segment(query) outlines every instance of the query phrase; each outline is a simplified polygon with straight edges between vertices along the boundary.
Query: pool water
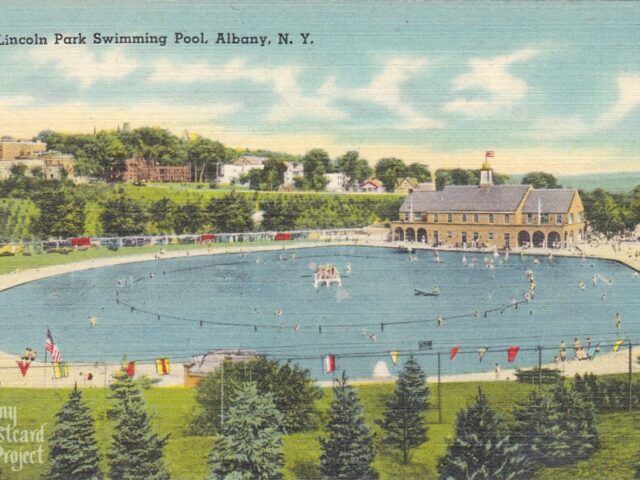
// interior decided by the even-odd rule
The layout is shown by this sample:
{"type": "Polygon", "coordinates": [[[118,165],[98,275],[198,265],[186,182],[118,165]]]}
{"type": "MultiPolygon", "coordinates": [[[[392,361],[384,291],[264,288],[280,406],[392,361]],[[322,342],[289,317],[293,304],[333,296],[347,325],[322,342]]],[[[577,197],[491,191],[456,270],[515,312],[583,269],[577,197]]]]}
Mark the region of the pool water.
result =
{"type": "Polygon", "coordinates": [[[485,254],[441,252],[437,263],[432,251],[419,251],[411,256],[386,247],[333,247],[192,257],[136,263],[55,276],[0,292],[2,319],[0,350],[20,354],[26,346],[36,349],[42,360],[47,326],[67,361],[118,361],[124,356],[131,360],[150,361],[158,357],[169,357],[174,364],[191,360],[191,356],[220,348],[255,350],[282,360],[292,359],[311,370],[318,379],[331,378],[322,372],[321,356],[331,354],[337,355],[337,368],[353,378],[370,378],[378,361],[384,361],[392,374],[396,372],[389,351],[400,351],[400,364],[412,351],[430,376],[436,372],[436,352],[442,352],[442,374],[492,370],[495,363],[507,368],[507,346],[522,347],[512,366],[521,367],[537,364],[537,345],[543,346],[543,362],[551,362],[562,339],[566,342],[570,357],[574,337],[606,345],[640,332],[640,319],[637,315],[640,281],[629,268],[611,261],[556,257],[551,263],[547,257],[516,256],[494,258],[494,268],[485,268],[485,254]],[[342,276],[342,286],[313,288],[313,267],[328,263],[336,265],[342,276]],[[535,298],[529,304],[522,299],[529,285],[525,271],[532,270],[537,285],[535,298]],[[430,292],[435,285],[441,290],[438,297],[415,295],[414,288],[430,292]],[[451,361],[448,354],[452,346],[460,346],[460,353],[451,361]],[[621,313],[621,329],[616,330],[615,313],[621,313]],[[481,363],[477,349],[489,348],[481,363]],[[420,348],[420,342],[431,342],[432,349],[420,348]],[[91,327],[89,317],[95,317],[96,325],[91,327]],[[591,285],[594,274],[598,285],[591,285]]]}

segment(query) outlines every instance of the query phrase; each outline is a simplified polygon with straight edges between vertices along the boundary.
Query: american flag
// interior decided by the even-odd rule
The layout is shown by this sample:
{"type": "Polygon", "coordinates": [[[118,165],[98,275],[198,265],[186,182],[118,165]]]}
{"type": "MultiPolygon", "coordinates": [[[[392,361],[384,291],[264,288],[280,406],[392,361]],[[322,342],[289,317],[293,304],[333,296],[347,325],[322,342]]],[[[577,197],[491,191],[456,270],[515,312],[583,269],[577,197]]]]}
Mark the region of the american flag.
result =
{"type": "Polygon", "coordinates": [[[486,158],[493,158],[495,155],[495,151],[486,151],[485,159],[486,158]]]}
{"type": "Polygon", "coordinates": [[[55,364],[61,362],[61,354],[52,337],[51,333],[49,329],[47,329],[46,339],[45,346],[45,350],[51,354],[52,360],[55,364]]]}

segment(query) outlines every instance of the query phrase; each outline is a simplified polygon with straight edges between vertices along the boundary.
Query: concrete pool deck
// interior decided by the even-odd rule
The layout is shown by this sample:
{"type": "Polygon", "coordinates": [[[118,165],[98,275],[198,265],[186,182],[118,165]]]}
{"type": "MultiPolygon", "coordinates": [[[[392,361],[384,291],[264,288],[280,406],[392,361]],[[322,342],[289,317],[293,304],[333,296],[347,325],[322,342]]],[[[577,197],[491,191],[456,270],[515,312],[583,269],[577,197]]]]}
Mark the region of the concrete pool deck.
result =
{"type": "MultiPolygon", "coordinates": [[[[363,236],[353,240],[335,239],[330,241],[304,242],[281,245],[268,245],[254,246],[247,244],[213,248],[197,247],[191,250],[169,251],[162,254],[156,253],[135,254],[119,257],[103,258],[18,271],[0,276],[0,291],[52,276],[92,269],[132,263],[197,256],[321,247],[332,245],[375,246],[391,248],[400,244],[363,236]]],[[[33,361],[28,372],[23,378],[17,363],[19,356],[0,352],[0,387],[16,387],[39,388],[70,387],[77,383],[81,387],[104,387],[109,384],[114,373],[121,368],[119,363],[69,363],[69,377],[54,380],[52,364],[45,365],[40,361],[33,361]],[[94,379],[88,381],[89,372],[94,379]]],[[[569,360],[563,365],[546,364],[542,366],[562,370],[564,375],[570,377],[578,373],[611,374],[628,372],[628,350],[624,345],[619,352],[604,353],[592,360],[586,361],[569,360]]],[[[596,246],[580,245],[580,250],[552,250],[553,255],[592,258],[618,261],[640,272],[640,247],[638,243],[626,243],[614,250],[610,243],[596,246]]],[[[161,386],[172,386],[183,385],[183,364],[176,362],[171,363],[171,374],[161,377],[157,376],[154,363],[136,363],[136,376],[145,375],[153,379],[158,379],[161,386]]],[[[515,370],[504,369],[497,378],[494,371],[441,376],[442,382],[499,381],[515,381],[515,370]]],[[[523,254],[544,256],[549,254],[551,250],[539,249],[528,249],[523,254]]],[[[368,383],[394,380],[390,378],[354,379],[352,383],[368,383]]],[[[633,353],[633,372],[640,372],[640,366],[636,361],[633,353]]],[[[416,249],[425,250],[434,249],[425,245],[413,244],[416,249]]],[[[469,253],[487,253],[487,250],[467,249],[469,253]]],[[[44,352],[44,345],[37,349],[42,360],[44,352]]],[[[320,385],[330,385],[332,381],[320,381],[320,385]]],[[[435,377],[429,377],[428,382],[438,381],[435,377]]]]}

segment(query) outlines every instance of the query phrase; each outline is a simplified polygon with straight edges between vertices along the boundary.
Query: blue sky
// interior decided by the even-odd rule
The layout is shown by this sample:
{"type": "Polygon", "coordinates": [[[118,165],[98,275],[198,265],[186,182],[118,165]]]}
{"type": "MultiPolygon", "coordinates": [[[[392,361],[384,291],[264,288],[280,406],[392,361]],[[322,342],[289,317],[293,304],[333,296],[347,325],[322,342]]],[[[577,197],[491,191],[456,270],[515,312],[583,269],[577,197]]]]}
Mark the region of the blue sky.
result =
{"type": "Polygon", "coordinates": [[[300,153],[314,147],[326,148],[333,156],[354,148],[372,162],[390,155],[436,167],[477,167],[487,150],[496,150],[495,169],[511,173],[542,169],[559,173],[640,170],[639,138],[640,106],[640,3],[412,2],[305,3],[263,2],[128,2],[65,2],[62,7],[53,2],[3,2],[0,37],[39,34],[52,40],[54,33],[94,35],[100,33],[169,35],[168,46],[0,46],[0,97],[1,133],[28,138],[46,127],[61,131],[90,131],[129,122],[132,126],[159,125],[178,133],[188,129],[236,147],[265,148],[300,153]],[[267,46],[214,44],[218,32],[232,32],[239,36],[267,35],[273,44],[267,46]],[[209,45],[188,46],[172,44],[174,32],[205,33],[209,45]],[[277,32],[289,32],[296,41],[292,46],[277,46],[277,32]],[[298,33],[309,32],[314,45],[302,45],[298,33]]]}

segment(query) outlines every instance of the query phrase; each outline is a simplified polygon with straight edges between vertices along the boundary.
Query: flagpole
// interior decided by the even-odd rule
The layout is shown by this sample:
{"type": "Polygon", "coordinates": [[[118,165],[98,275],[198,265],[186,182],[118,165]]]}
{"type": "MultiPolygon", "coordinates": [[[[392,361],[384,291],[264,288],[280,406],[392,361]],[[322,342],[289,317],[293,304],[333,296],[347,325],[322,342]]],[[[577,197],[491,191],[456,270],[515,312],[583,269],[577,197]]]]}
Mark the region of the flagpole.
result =
{"type": "Polygon", "coordinates": [[[438,423],[442,425],[442,413],[441,390],[441,352],[437,352],[437,382],[438,404],[438,423]]]}
{"type": "MultiPolygon", "coordinates": [[[[43,369],[43,387],[47,386],[46,385],[46,373],[47,357],[47,353],[46,342],[45,344],[44,362],[43,369]]],[[[46,338],[49,330],[49,328],[47,325],[47,332],[45,335],[46,338]]]]}

